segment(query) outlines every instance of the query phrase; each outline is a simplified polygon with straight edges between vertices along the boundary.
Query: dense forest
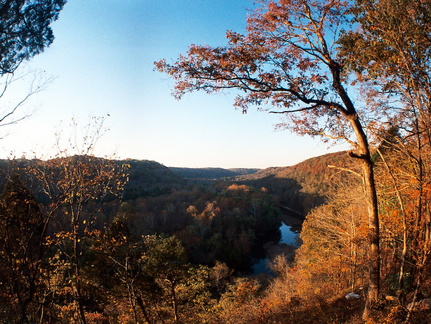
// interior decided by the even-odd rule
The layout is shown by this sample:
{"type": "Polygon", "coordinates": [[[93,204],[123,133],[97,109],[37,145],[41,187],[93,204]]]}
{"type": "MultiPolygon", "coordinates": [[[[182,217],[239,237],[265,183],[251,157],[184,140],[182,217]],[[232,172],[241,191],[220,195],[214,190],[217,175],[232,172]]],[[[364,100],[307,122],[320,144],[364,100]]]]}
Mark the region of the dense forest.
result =
{"type": "MultiPolygon", "coordinates": [[[[360,179],[356,176],[355,166],[345,151],[309,159],[291,167],[263,169],[247,175],[210,181],[200,168],[189,180],[175,173],[175,170],[152,161],[102,159],[83,155],[44,161],[32,160],[1,161],[1,240],[0,262],[2,262],[0,312],[3,322],[69,322],[79,321],[79,315],[88,323],[328,323],[335,322],[360,322],[367,276],[367,241],[366,211],[363,203],[360,179]],[[284,207],[297,212],[292,215],[302,222],[307,214],[301,232],[302,243],[295,253],[294,261],[291,254],[271,255],[270,274],[253,274],[253,261],[266,256],[264,246],[279,242],[281,220],[289,220],[293,212],[285,213],[284,207]],[[359,298],[346,299],[348,293],[359,298]]],[[[382,145],[374,156],[380,180],[381,208],[386,210],[383,255],[390,266],[384,269],[386,300],[379,305],[380,322],[404,319],[414,292],[421,301],[427,300],[431,288],[425,279],[419,286],[413,285],[415,255],[403,254],[403,236],[417,234],[404,232],[405,227],[415,223],[404,223],[399,204],[393,197],[391,168],[407,168],[411,165],[400,165],[398,154],[403,153],[391,145],[382,145]],[[407,293],[408,286],[419,290],[407,293]]],[[[425,301],[410,315],[410,320],[422,323],[430,319],[425,301]]],[[[415,201],[405,201],[404,208],[415,201]]]]}

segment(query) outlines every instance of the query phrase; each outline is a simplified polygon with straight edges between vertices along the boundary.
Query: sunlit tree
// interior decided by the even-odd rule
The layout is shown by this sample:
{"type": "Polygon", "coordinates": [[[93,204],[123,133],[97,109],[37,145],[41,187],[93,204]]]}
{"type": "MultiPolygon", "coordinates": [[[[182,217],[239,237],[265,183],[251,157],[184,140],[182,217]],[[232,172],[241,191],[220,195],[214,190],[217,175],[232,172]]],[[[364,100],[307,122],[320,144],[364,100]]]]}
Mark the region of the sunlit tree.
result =
{"type": "Polygon", "coordinates": [[[81,323],[86,323],[84,304],[83,263],[83,255],[88,243],[86,239],[95,227],[95,217],[106,199],[120,196],[127,180],[127,166],[108,159],[94,157],[91,153],[93,152],[95,145],[102,135],[103,119],[95,118],[87,125],[83,134],[76,132],[67,141],[68,145],[64,144],[64,149],[60,150],[62,142],[58,139],[59,150],[58,157],[46,161],[40,160],[29,167],[28,171],[35,179],[33,186],[46,202],[44,210],[51,223],[51,228],[55,228],[56,236],[55,246],[61,258],[67,260],[69,267],[66,280],[71,284],[73,300],[76,307],[77,317],[81,323]],[[71,152],[79,153],[79,155],[71,155],[71,152]],[[74,140],[79,138],[78,143],[74,140]]]}

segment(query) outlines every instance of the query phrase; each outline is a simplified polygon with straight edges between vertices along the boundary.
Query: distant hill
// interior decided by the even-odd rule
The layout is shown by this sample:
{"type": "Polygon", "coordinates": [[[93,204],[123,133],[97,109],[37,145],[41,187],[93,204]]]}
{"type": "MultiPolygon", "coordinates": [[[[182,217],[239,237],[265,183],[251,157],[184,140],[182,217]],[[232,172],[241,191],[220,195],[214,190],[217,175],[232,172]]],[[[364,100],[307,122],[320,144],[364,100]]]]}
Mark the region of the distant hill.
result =
{"type": "Polygon", "coordinates": [[[261,170],[252,174],[237,176],[235,180],[241,182],[258,187],[258,186],[267,188],[279,201],[280,205],[293,209],[299,213],[304,215],[313,208],[323,203],[328,195],[333,191],[335,186],[340,178],[350,176],[349,174],[341,169],[355,169],[355,161],[347,155],[346,151],[341,152],[331,153],[311,158],[292,166],[284,167],[273,167],[261,170]]]}
{"type": "Polygon", "coordinates": [[[217,180],[239,176],[252,174],[257,172],[261,169],[241,168],[232,169],[216,168],[190,168],[170,167],[171,170],[177,175],[181,177],[186,179],[197,180],[217,180]]]}

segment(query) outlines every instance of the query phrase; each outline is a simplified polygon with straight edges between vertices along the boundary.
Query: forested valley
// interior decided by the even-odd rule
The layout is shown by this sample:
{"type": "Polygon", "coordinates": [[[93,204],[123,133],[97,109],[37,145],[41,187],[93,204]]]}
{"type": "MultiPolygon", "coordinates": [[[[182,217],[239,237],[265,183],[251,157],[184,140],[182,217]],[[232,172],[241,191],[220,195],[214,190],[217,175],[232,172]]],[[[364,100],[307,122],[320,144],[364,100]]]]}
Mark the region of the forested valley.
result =
{"type": "MultiPolygon", "coordinates": [[[[4,189],[0,197],[1,217],[1,277],[0,314],[3,322],[66,323],[82,321],[91,323],[360,323],[365,300],[368,254],[366,209],[357,168],[346,152],[339,152],[310,159],[293,166],[255,170],[236,170],[232,177],[223,179],[224,171],[210,169],[186,170],[189,178],[183,178],[179,168],[168,168],[156,162],[131,160],[120,161],[84,156],[74,156],[43,161],[21,159],[1,162],[1,182],[4,189]],[[265,245],[279,243],[281,220],[288,222],[290,216],[303,223],[298,248],[284,249],[280,254],[272,254],[267,273],[253,274],[252,263],[265,256],[265,245]],[[285,207],[296,213],[283,213],[285,207]],[[307,215],[305,221],[298,215],[307,215]]],[[[384,225],[382,234],[382,285],[384,298],[376,308],[377,323],[396,323],[408,319],[415,324],[430,321],[428,305],[431,286],[427,279],[431,269],[419,235],[424,229],[414,217],[419,195],[412,179],[415,163],[409,143],[400,144],[396,133],[392,132],[373,156],[379,176],[378,186],[384,225]],[[415,308],[407,307],[416,300],[415,308]]]]}
{"type": "MultiPolygon", "coordinates": [[[[279,241],[281,220],[277,200],[288,197],[289,188],[278,183],[273,195],[267,188],[228,179],[208,179],[221,172],[208,169],[187,171],[200,174],[203,178],[185,179],[157,162],[132,160],[120,161],[84,156],[71,156],[44,161],[23,159],[1,161],[0,184],[4,188],[1,197],[1,295],[0,314],[3,322],[78,322],[80,315],[88,323],[104,322],[121,323],[146,321],[150,323],[167,322],[217,322],[216,317],[218,300],[233,289],[239,284],[256,288],[264,283],[250,279],[253,259],[265,257],[264,243],[279,241]]],[[[290,188],[296,195],[295,204],[299,208],[297,185],[290,188]]],[[[256,170],[225,171],[239,175],[256,170]]],[[[294,179],[285,179],[290,184],[294,179]]]]}

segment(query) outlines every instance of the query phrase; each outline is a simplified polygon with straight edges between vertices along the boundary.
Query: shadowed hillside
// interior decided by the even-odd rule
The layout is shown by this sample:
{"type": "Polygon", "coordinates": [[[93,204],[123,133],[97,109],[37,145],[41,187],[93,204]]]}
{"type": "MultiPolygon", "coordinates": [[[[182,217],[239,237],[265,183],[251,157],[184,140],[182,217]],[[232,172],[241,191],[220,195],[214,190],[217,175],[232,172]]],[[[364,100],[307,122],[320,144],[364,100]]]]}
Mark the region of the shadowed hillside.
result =
{"type": "Polygon", "coordinates": [[[255,173],[236,177],[235,180],[257,187],[265,187],[279,200],[279,204],[292,209],[298,213],[304,215],[310,211],[311,209],[324,203],[327,195],[333,191],[333,185],[342,177],[344,178],[349,174],[341,170],[350,169],[354,169],[354,160],[348,156],[346,152],[342,151],[311,158],[292,166],[284,167],[273,167],[261,170],[255,173]]]}
{"type": "Polygon", "coordinates": [[[140,197],[155,196],[168,193],[173,189],[184,185],[187,182],[180,176],[173,172],[170,168],[166,167],[161,164],[154,161],[142,160],[127,160],[123,161],[119,161],[116,163],[126,163],[130,165],[129,174],[129,180],[125,187],[124,196],[124,200],[136,199],[140,197]]]}

